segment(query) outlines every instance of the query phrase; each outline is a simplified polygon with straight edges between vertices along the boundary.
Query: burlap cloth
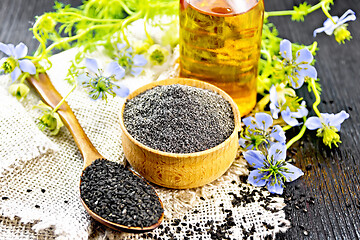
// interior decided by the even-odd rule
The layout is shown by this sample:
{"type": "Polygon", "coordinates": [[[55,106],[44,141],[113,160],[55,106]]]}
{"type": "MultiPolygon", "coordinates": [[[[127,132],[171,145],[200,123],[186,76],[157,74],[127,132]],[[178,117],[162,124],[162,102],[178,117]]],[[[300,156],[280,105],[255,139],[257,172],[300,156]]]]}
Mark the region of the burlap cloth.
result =
{"type": "MultiPolygon", "coordinates": [[[[0,76],[0,175],[0,239],[153,239],[153,235],[118,233],[99,225],[88,216],[79,200],[79,178],[83,164],[80,153],[68,130],[63,127],[57,136],[50,136],[47,132],[43,133],[34,125],[40,113],[31,108],[39,102],[39,96],[32,90],[26,100],[19,102],[6,92],[11,80],[8,76],[0,76]]],[[[186,225],[181,232],[176,232],[174,218],[188,224],[198,224],[204,234],[189,236],[189,239],[211,239],[210,234],[206,234],[209,227],[206,223],[211,219],[221,225],[227,213],[223,211],[231,208],[236,226],[231,227],[231,239],[243,239],[244,231],[256,230],[252,232],[253,239],[262,239],[269,235],[274,237],[276,232],[286,231],[290,224],[285,218],[283,198],[268,196],[270,204],[264,205],[264,198],[259,195],[269,195],[266,191],[259,190],[253,202],[234,207],[234,197],[231,192],[241,197],[241,191],[245,189],[251,192],[254,188],[240,181],[239,176],[248,174],[246,163],[239,155],[226,174],[210,184],[200,188],[185,190],[177,190],[155,187],[165,207],[165,219],[162,224],[162,228],[155,229],[151,234],[160,234],[166,227],[178,239],[186,239],[186,225]]],[[[121,144],[121,133],[118,117],[121,104],[124,100],[119,97],[111,98],[107,101],[92,101],[80,85],[69,97],[67,101],[72,109],[88,137],[103,156],[112,161],[124,163],[124,157],[121,144]]],[[[67,70],[77,50],[73,49],[51,57],[54,66],[48,73],[56,89],[64,96],[72,87],[64,80],[67,70]]],[[[176,56],[170,56],[171,59],[167,65],[155,68],[148,66],[139,78],[128,76],[122,82],[130,87],[131,91],[151,81],[167,78],[173,74],[173,63],[176,56]]],[[[166,233],[161,239],[168,239],[166,233]]]]}

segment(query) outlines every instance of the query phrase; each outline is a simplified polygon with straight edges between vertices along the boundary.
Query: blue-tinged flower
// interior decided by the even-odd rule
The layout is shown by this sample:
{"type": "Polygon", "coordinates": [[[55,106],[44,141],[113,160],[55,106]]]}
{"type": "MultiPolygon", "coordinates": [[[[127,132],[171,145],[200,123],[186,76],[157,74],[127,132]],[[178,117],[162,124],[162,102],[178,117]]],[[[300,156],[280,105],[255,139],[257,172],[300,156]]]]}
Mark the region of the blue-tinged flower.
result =
{"type": "Polygon", "coordinates": [[[263,113],[256,113],[255,117],[248,117],[242,120],[246,126],[245,130],[241,133],[241,137],[239,141],[240,146],[247,149],[260,149],[261,146],[267,147],[275,142],[278,142],[285,145],[286,136],[285,138],[285,133],[279,125],[275,125],[271,130],[270,128],[273,123],[273,119],[269,114],[263,113]]]}
{"type": "Polygon", "coordinates": [[[308,77],[316,79],[317,77],[317,72],[314,67],[310,65],[313,60],[313,57],[311,53],[308,49],[304,48],[296,52],[296,57],[297,58],[293,59],[292,50],[292,45],[290,41],[285,39],[280,42],[280,55],[284,58],[282,62],[284,70],[285,70],[285,74],[288,78],[293,88],[297,89],[301,87],[305,81],[305,77],[308,77]]]}
{"type": "Polygon", "coordinates": [[[309,130],[313,130],[318,129],[317,131],[317,135],[318,137],[322,137],[323,139],[324,144],[329,146],[331,149],[331,144],[333,144],[337,147],[337,143],[341,143],[339,134],[338,133],[340,130],[342,122],[348,118],[349,118],[349,114],[344,111],[340,111],[342,112],[335,114],[321,113],[321,117],[311,117],[307,120],[305,124],[306,126],[309,130]]]}
{"type": "Polygon", "coordinates": [[[146,58],[142,55],[138,54],[136,54],[134,56],[132,48],[127,48],[127,44],[117,44],[117,47],[120,52],[118,57],[117,60],[120,66],[124,67],[126,71],[131,73],[132,75],[137,76],[141,74],[143,70],[143,65],[144,67],[147,63],[147,62],[146,58]]]}
{"type": "Polygon", "coordinates": [[[357,20],[356,19],[355,12],[349,9],[339,18],[338,16],[332,16],[332,19],[328,18],[323,24],[323,27],[322,27],[315,29],[313,33],[314,37],[319,33],[324,32],[328,35],[330,35],[334,34],[336,41],[340,43],[344,43],[345,40],[349,40],[352,38],[350,33],[347,29],[347,25],[346,22],[353,21],[357,20]]]}
{"type": "Polygon", "coordinates": [[[285,95],[281,95],[281,97],[279,97],[275,86],[273,85],[270,89],[270,108],[273,118],[276,119],[279,117],[279,113],[280,113],[283,119],[288,125],[292,126],[296,126],[300,124],[297,118],[301,118],[307,115],[308,114],[308,110],[307,110],[305,101],[302,101],[301,104],[299,103],[302,99],[295,96],[285,95]]]}
{"type": "Polygon", "coordinates": [[[248,182],[254,186],[262,187],[266,185],[269,192],[277,194],[283,194],[284,182],[290,182],[295,180],[304,174],[300,169],[290,164],[285,161],[286,157],[286,146],[280,143],[274,143],[269,149],[267,155],[260,151],[250,150],[242,154],[247,161],[255,170],[251,171],[248,178],[248,182]]]}
{"type": "Polygon", "coordinates": [[[5,57],[0,60],[1,65],[0,69],[2,69],[5,74],[11,74],[11,77],[13,82],[17,80],[22,73],[23,71],[32,75],[36,74],[36,68],[34,64],[29,60],[27,59],[23,59],[27,56],[28,50],[27,46],[23,43],[19,43],[16,47],[12,44],[5,44],[1,42],[0,43],[0,51],[7,55],[9,57],[5,57]]]}
{"type": "Polygon", "coordinates": [[[112,62],[107,65],[104,71],[100,68],[96,60],[87,58],[85,60],[85,64],[90,73],[84,74],[79,76],[77,80],[80,84],[84,85],[90,89],[90,97],[95,100],[100,99],[107,100],[107,93],[113,96],[117,95],[121,97],[125,97],[130,93],[129,88],[122,84],[117,84],[113,83],[114,80],[123,78],[125,74],[125,69],[116,62],[112,62]]]}

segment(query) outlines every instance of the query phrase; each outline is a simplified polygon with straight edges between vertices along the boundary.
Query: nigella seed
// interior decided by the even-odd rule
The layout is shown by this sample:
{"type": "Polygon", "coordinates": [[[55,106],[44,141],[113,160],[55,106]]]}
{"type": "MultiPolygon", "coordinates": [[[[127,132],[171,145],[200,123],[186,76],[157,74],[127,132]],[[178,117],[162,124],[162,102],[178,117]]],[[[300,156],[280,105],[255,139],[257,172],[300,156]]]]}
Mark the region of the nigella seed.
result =
{"type": "Polygon", "coordinates": [[[225,141],[232,133],[235,127],[234,116],[230,103],[218,94],[211,91],[195,87],[177,84],[171,85],[157,86],[142,93],[127,101],[125,105],[123,116],[125,126],[130,135],[143,144],[154,149],[166,152],[177,153],[189,153],[202,151],[216,146],[225,141]]]}
{"type": "Polygon", "coordinates": [[[44,193],[47,191],[45,189],[41,189],[41,192],[44,193]]]}
{"type": "Polygon", "coordinates": [[[99,216],[105,219],[118,224],[131,227],[147,227],[156,223],[163,213],[163,209],[161,205],[154,189],[141,178],[135,175],[128,170],[123,165],[109,161],[105,159],[98,159],[85,169],[81,178],[80,193],[83,200],[88,207],[99,216]]]}
{"type": "Polygon", "coordinates": [[[8,200],[10,198],[8,197],[2,197],[2,200],[8,200]]]}

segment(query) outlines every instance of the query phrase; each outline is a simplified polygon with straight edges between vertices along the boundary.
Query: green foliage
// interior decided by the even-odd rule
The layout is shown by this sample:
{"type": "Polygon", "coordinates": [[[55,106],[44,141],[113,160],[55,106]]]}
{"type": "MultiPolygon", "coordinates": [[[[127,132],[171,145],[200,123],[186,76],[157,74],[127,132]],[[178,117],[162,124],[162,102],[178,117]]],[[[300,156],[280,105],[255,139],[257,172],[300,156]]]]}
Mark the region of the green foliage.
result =
{"type": "Polygon", "coordinates": [[[295,21],[304,21],[304,16],[306,16],[308,14],[311,7],[312,6],[307,3],[308,2],[304,2],[297,7],[298,6],[294,6],[293,11],[294,9],[294,12],[291,17],[292,20],[295,21]]]}
{"type": "MultiPolygon", "coordinates": [[[[114,50],[114,45],[110,39],[115,38],[119,42],[123,40],[128,43],[127,37],[124,31],[128,25],[137,20],[143,18],[147,21],[153,20],[157,15],[169,15],[173,16],[178,14],[178,1],[174,0],[159,0],[155,1],[149,0],[130,0],[126,1],[118,0],[87,0],[80,7],[76,8],[55,1],[54,12],[48,12],[37,18],[32,30],[35,36],[39,41],[41,45],[37,53],[38,58],[47,58],[53,49],[65,50],[71,47],[77,47],[81,48],[83,53],[91,52],[97,49],[99,41],[103,45],[108,52],[114,50]]],[[[79,54],[77,62],[83,58],[79,54]]]]}

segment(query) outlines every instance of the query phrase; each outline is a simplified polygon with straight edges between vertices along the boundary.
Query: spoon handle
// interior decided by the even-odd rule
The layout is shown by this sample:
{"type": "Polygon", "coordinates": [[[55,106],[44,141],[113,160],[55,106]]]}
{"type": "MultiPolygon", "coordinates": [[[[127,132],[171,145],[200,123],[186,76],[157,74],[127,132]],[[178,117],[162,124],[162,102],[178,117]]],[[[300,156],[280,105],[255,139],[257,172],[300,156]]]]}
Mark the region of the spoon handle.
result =
{"type": "MultiPolygon", "coordinates": [[[[68,128],[74,139],[84,159],[84,168],[91,164],[91,162],[99,158],[103,158],[93,145],[83,130],[70,107],[65,100],[57,111],[63,121],[65,126],[68,128]]],[[[39,80],[31,76],[27,78],[28,82],[33,86],[40,95],[43,101],[48,105],[54,109],[62,99],[62,97],[52,84],[47,74],[45,73],[39,74],[39,80]]]]}

